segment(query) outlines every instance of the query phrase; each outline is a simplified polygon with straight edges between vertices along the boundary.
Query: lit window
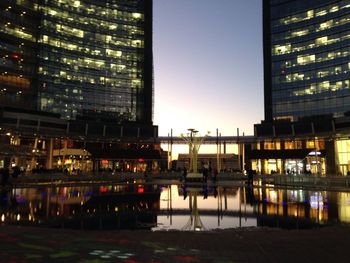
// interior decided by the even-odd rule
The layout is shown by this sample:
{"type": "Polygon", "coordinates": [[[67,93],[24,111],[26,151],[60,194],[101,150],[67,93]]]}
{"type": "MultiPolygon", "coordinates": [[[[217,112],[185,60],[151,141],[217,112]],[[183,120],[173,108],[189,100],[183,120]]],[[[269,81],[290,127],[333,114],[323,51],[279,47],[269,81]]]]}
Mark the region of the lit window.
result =
{"type": "Polygon", "coordinates": [[[333,20],[330,20],[325,22],[320,24],[320,30],[324,30],[331,27],[333,24],[333,20]]]}
{"type": "Polygon", "coordinates": [[[309,33],[309,31],[310,30],[306,29],[304,30],[303,30],[292,32],[292,37],[296,37],[305,35],[309,33]]]}
{"type": "Polygon", "coordinates": [[[339,9],[339,7],[337,6],[333,6],[330,10],[330,12],[337,12],[339,9]]]}
{"type": "Polygon", "coordinates": [[[143,16],[139,13],[132,13],[132,17],[136,19],[138,19],[142,17],[143,16]]]}
{"type": "Polygon", "coordinates": [[[49,10],[48,13],[53,16],[55,16],[57,13],[57,11],[53,10],[49,10]]]}
{"type": "Polygon", "coordinates": [[[322,45],[327,44],[328,41],[328,37],[326,36],[318,38],[317,37],[316,42],[317,45],[322,45]]]}
{"type": "Polygon", "coordinates": [[[288,53],[291,51],[291,44],[287,44],[285,45],[278,45],[274,46],[273,52],[276,56],[277,55],[288,53]]]}
{"type": "Polygon", "coordinates": [[[75,7],[79,7],[80,5],[80,1],[74,1],[73,6],[75,7]]]}
{"type": "Polygon", "coordinates": [[[314,17],[314,11],[313,10],[309,10],[308,12],[307,10],[307,18],[310,19],[314,17]]]}
{"type": "Polygon", "coordinates": [[[302,56],[299,55],[297,58],[297,63],[301,65],[305,65],[306,64],[315,62],[315,56],[313,53],[312,55],[302,56]]]}
{"type": "Polygon", "coordinates": [[[47,35],[43,35],[43,43],[48,43],[48,36],[47,35]]]}

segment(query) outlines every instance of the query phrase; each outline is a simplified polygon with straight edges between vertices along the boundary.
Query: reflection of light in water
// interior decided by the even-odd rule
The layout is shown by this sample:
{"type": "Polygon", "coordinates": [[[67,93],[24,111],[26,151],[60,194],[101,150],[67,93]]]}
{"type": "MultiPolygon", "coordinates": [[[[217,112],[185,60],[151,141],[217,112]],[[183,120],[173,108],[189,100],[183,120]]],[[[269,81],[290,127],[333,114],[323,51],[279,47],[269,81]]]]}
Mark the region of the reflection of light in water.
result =
{"type": "Polygon", "coordinates": [[[20,221],[21,216],[19,215],[21,214],[17,214],[17,221],[20,221]]]}
{"type": "Polygon", "coordinates": [[[324,206],[322,194],[318,192],[314,193],[314,194],[310,196],[310,204],[311,208],[316,209],[324,210],[323,209],[323,204],[324,206]]]}
{"type": "Polygon", "coordinates": [[[1,219],[2,222],[6,221],[5,220],[5,216],[6,215],[2,214],[1,219]]]}

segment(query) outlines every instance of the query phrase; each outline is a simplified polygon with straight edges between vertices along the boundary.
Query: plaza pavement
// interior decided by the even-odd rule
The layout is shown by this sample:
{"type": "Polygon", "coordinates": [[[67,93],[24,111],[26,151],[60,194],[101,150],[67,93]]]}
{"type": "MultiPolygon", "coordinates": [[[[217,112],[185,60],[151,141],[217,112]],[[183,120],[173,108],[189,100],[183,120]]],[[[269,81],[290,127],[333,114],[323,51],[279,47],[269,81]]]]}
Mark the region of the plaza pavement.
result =
{"type": "Polygon", "coordinates": [[[158,231],[135,230],[107,231],[92,231],[6,226],[0,226],[0,262],[26,263],[39,262],[68,262],[89,263],[112,262],[132,263],[145,262],[153,263],[162,262],[197,262],[220,263],[248,262],[349,262],[350,228],[346,227],[327,227],[308,230],[284,230],[264,228],[248,228],[202,232],[158,231]]]}

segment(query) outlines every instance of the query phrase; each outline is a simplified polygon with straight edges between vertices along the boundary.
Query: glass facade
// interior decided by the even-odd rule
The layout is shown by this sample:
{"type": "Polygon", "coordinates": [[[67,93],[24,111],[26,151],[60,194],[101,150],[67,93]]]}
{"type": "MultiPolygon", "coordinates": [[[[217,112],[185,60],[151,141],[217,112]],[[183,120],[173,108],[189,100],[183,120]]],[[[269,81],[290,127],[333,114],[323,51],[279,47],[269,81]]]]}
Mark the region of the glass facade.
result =
{"type": "Polygon", "coordinates": [[[65,119],[74,119],[80,115],[103,113],[121,121],[131,121],[152,122],[153,82],[152,39],[152,0],[134,0],[52,0],[30,1],[24,0],[8,1],[1,1],[2,10],[0,32],[2,36],[0,42],[3,62],[0,67],[1,73],[0,81],[2,102],[12,105],[14,100],[21,102],[17,97],[23,97],[22,105],[28,97],[24,93],[30,93],[31,107],[43,111],[58,113],[65,119]]]}
{"type": "Polygon", "coordinates": [[[302,117],[320,115],[330,115],[338,117],[349,111],[350,103],[350,65],[349,61],[350,51],[350,0],[311,0],[307,1],[301,0],[266,0],[264,4],[264,28],[265,92],[265,116],[267,120],[289,119],[295,121],[302,117]]]}
{"type": "Polygon", "coordinates": [[[36,109],[37,105],[37,78],[36,74],[37,62],[37,49],[36,45],[37,37],[37,30],[39,26],[39,16],[37,12],[37,1],[33,0],[31,1],[19,0],[15,1],[3,0],[0,3],[0,106],[11,106],[30,109],[36,109]]]}

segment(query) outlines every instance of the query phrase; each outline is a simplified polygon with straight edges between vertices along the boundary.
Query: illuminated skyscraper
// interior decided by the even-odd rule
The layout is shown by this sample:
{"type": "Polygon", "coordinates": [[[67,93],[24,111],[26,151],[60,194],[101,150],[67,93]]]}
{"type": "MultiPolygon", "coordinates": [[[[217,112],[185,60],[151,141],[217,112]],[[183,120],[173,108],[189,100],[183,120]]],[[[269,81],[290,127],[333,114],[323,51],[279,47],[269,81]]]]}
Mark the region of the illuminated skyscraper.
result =
{"type": "Polygon", "coordinates": [[[252,168],[260,173],[310,173],[326,175],[350,175],[350,59],[350,0],[263,0],[263,27],[265,120],[260,124],[255,124],[255,134],[257,138],[257,143],[253,145],[250,156],[252,168]]]}
{"type": "Polygon", "coordinates": [[[265,103],[265,120],[269,121],[283,119],[296,121],[304,117],[327,115],[331,117],[340,117],[349,113],[350,107],[350,65],[349,61],[350,51],[350,0],[264,0],[263,4],[264,26],[264,59],[265,103]]]}
{"type": "Polygon", "coordinates": [[[100,114],[119,121],[133,121],[152,124],[153,92],[152,18],[152,0],[1,0],[0,6],[0,106],[8,106],[25,109],[31,109],[60,114],[62,119],[74,119],[83,115],[100,114]]]}

